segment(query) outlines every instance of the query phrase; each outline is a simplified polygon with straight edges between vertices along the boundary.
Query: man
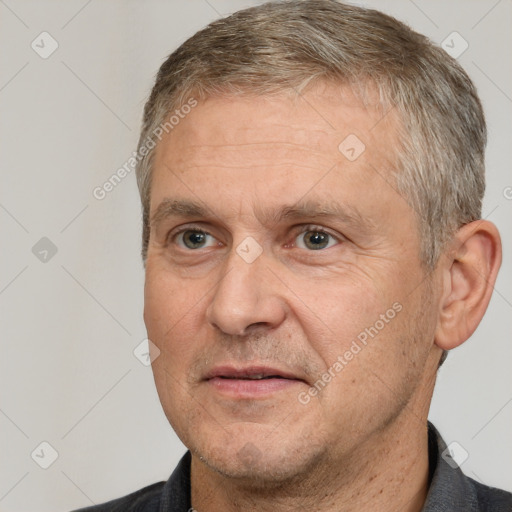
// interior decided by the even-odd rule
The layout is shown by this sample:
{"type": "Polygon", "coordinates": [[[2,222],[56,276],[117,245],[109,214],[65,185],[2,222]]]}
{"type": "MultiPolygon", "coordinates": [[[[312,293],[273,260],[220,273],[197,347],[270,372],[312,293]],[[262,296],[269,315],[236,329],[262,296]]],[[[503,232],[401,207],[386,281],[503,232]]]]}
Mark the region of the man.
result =
{"type": "Polygon", "coordinates": [[[485,120],[473,85],[459,65],[441,49],[396,20],[381,13],[328,0],[293,1],[260,5],[214,22],[184,43],[163,63],[145,109],[137,173],[143,208],[143,255],[146,271],[144,316],[152,353],[155,384],[167,418],[188,450],[169,480],[88,510],[104,511],[411,511],[512,511],[512,494],[482,485],[464,475],[447,456],[446,445],[427,418],[437,371],[447,352],[469,339],[485,313],[501,261],[501,242],[496,226],[480,217],[484,182],[485,120]]]}

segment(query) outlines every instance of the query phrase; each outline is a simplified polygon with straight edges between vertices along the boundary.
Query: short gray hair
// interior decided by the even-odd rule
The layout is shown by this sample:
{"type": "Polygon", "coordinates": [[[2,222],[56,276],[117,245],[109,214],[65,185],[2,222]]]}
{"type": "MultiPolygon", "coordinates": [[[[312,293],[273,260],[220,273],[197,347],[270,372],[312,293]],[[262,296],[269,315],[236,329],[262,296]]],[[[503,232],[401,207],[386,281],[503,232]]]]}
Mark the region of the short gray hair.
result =
{"type": "MultiPolygon", "coordinates": [[[[143,124],[138,149],[139,153],[168,115],[194,98],[199,101],[213,96],[269,95],[290,91],[300,94],[311,84],[326,81],[352,86],[363,100],[367,86],[376,87],[384,111],[394,107],[400,120],[397,170],[394,185],[417,213],[421,247],[419,256],[427,268],[434,268],[446,243],[460,226],[480,218],[485,184],[484,154],[486,142],[486,126],[482,107],[474,86],[463,68],[442,49],[394,18],[375,10],[345,4],[332,0],[288,0],[267,3],[240,11],[212,23],[187,40],[167,58],[161,67],[144,110],[143,124]]],[[[146,260],[150,231],[149,220],[152,165],[154,148],[138,160],[136,172],[143,210],[143,231],[142,258],[146,260]]]]}

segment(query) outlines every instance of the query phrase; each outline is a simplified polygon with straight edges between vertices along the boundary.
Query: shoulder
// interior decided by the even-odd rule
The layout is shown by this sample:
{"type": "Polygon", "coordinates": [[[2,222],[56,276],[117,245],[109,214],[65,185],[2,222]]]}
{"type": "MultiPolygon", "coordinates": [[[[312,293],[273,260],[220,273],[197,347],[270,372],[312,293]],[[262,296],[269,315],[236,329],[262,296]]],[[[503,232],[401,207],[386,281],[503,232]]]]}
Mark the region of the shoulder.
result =
{"type": "Polygon", "coordinates": [[[437,430],[432,424],[428,422],[430,480],[431,482],[423,512],[455,511],[472,512],[512,512],[512,493],[504,490],[488,486],[476,481],[463,473],[457,462],[453,458],[452,452],[446,444],[437,430]]]}
{"type": "Polygon", "coordinates": [[[102,504],[76,510],[73,512],[158,512],[161,510],[176,512],[186,512],[191,509],[190,500],[190,476],[191,454],[188,450],[181,459],[168,480],[150,485],[128,495],[102,504]]]}
{"type": "Polygon", "coordinates": [[[512,512],[512,493],[507,491],[482,484],[469,477],[466,477],[474,488],[477,499],[478,509],[484,512],[512,512]]]}
{"type": "Polygon", "coordinates": [[[158,512],[165,482],[160,482],[148,486],[123,497],[101,504],[79,509],[74,512],[158,512]]]}

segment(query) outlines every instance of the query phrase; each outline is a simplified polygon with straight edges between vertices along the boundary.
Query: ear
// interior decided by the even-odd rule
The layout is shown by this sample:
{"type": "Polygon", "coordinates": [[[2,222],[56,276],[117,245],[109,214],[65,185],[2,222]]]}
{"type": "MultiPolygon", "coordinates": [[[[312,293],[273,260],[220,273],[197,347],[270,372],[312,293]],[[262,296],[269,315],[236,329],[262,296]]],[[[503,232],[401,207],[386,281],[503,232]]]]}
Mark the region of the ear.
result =
{"type": "Polygon", "coordinates": [[[468,339],[478,326],[488,306],[501,262],[501,241],[499,233],[495,225],[487,220],[478,220],[465,225],[456,232],[453,243],[441,263],[443,287],[441,298],[438,322],[435,333],[435,344],[443,350],[449,350],[458,346],[468,339]]]}

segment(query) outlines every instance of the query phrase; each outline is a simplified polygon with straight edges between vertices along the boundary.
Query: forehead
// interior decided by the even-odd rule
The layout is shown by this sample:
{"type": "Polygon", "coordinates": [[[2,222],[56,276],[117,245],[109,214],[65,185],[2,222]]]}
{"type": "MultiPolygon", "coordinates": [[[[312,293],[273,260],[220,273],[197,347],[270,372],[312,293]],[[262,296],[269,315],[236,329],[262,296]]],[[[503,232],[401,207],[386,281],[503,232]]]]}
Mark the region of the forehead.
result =
{"type": "Polygon", "coordinates": [[[181,188],[180,196],[204,195],[199,198],[204,201],[221,196],[223,191],[230,190],[232,194],[223,196],[230,204],[236,202],[236,195],[244,190],[260,200],[281,197],[289,203],[299,199],[308,185],[324,194],[328,191],[332,199],[343,195],[346,199],[358,189],[374,186],[382,188],[382,183],[396,167],[397,117],[393,109],[385,111],[375,102],[365,105],[349,88],[332,85],[322,84],[301,95],[254,96],[210,98],[201,102],[175,126],[156,148],[150,210],[155,209],[171,188],[181,188]]]}
{"type": "MultiPolygon", "coordinates": [[[[288,92],[272,96],[233,96],[209,98],[203,101],[172,130],[156,150],[161,153],[166,144],[181,149],[171,157],[177,162],[188,160],[192,157],[197,159],[214,157],[219,147],[223,145],[221,158],[240,153],[241,149],[246,156],[259,150],[258,144],[274,142],[288,142],[290,147],[280,147],[281,156],[292,155],[299,158],[308,154],[328,158],[340,158],[339,145],[348,135],[356,135],[372,153],[378,151],[387,157],[389,152],[382,149],[393,147],[397,135],[398,117],[394,109],[387,109],[378,103],[376,91],[369,88],[370,93],[364,105],[349,87],[325,83],[321,83],[302,94],[288,92]]],[[[264,152],[260,152],[258,157],[265,157],[264,152]]]]}

